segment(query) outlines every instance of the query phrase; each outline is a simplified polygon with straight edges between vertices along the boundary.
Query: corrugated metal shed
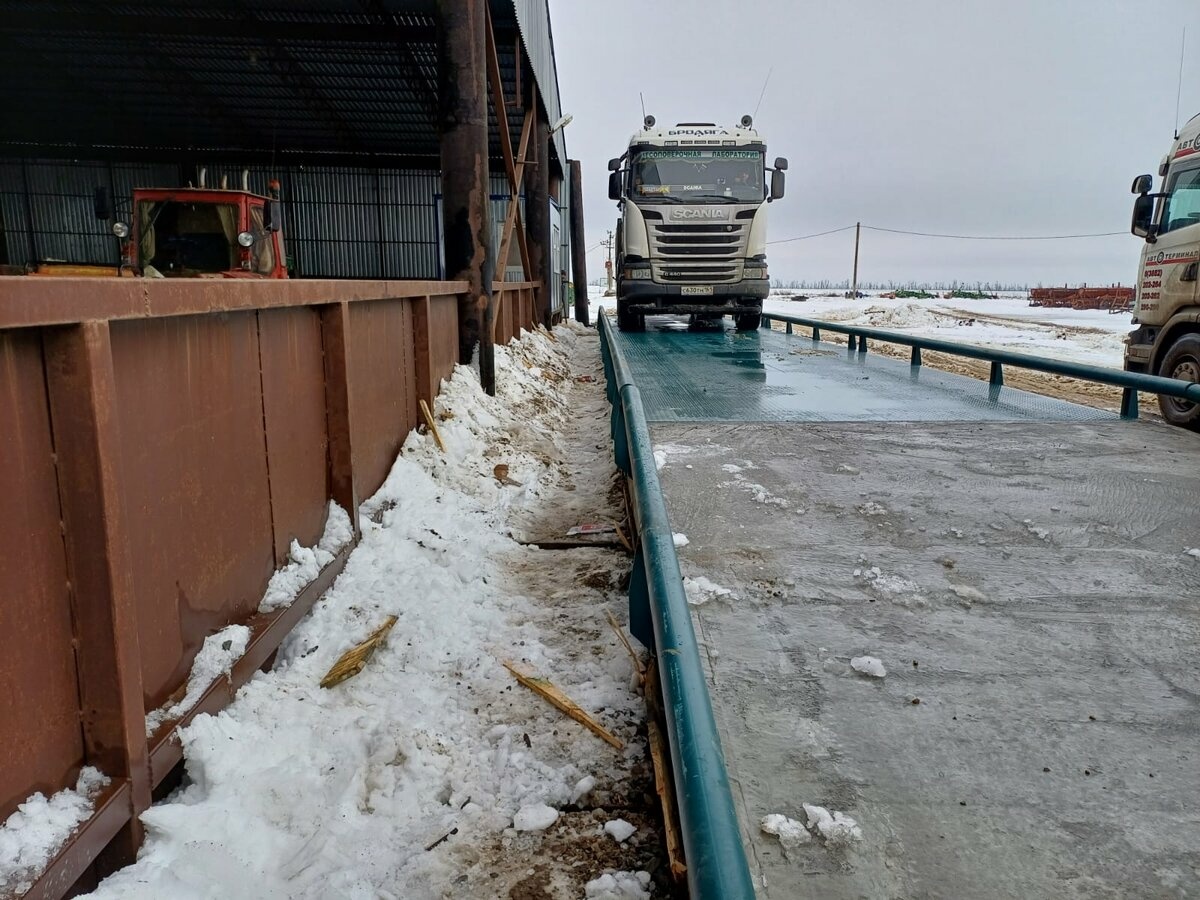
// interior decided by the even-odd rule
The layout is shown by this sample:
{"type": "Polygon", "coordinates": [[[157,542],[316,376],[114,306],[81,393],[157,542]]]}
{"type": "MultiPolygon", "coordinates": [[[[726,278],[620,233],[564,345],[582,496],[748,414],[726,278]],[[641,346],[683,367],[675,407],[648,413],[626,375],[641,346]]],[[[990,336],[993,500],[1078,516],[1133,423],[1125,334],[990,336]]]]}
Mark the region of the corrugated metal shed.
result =
{"type": "MultiPolygon", "coordinates": [[[[554,124],[562,115],[550,18],[547,0],[512,0],[527,56],[535,75],[547,111],[548,123],[554,124]]],[[[559,161],[567,161],[564,132],[561,128],[554,136],[554,145],[559,161]]]]}

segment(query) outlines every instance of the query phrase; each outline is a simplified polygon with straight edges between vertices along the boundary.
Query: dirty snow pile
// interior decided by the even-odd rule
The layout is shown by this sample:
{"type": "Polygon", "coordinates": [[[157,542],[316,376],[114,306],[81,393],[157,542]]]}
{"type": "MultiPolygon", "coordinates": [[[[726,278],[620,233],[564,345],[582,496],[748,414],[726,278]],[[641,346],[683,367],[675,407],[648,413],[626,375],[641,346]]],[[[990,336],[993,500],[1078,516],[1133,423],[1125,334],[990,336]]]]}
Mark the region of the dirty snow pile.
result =
{"type": "MultiPolygon", "coordinates": [[[[542,829],[558,830],[559,810],[598,783],[614,783],[645,750],[634,732],[643,707],[632,687],[632,665],[617,647],[610,656],[560,651],[536,623],[553,618],[516,584],[531,566],[544,586],[554,583],[553,554],[524,547],[508,536],[507,515],[554,491],[562,453],[555,432],[570,413],[551,374],[562,380],[579,333],[572,325],[496,347],[497,397],[485,395],[473,370],[459,366],[435,405],[446,453],[427,435],[411,433],[382,488],[360,508],[362,539],[335,583],[282,645],[273,672],[257,674],[219,715],[202,715],[180,731],[189,777],[183,788],[142,816],[149,836],[136,864],[109,877],[93,895],[98,898],[413,898],[492,895],[487,878],[533,854],[542,829]],[[627,744],[623,753],[601,741],[518,685],[500,663],[510,658],[552,680],[627,744]],[[390,614],[399,620],[360,674],[328,690],[318,683],[339,656],[372,633],[390,614]],[[498,464],[508,465],[508,482],[493,474],[498,464]],[[513,862],[513,845],[527,856],[513,862]]],[[[282,597],[308,579],[307,567],[344,541],[346,523],[334,523],[312,557],[294,552],[292,572],[272,584],[282,597]]],[[[588,885],[588,897],[645,897],[649,878],[616,872],[588,885]]],[[[215,637],[212,666],[220,672],[245,642],[229,629],[215,637]]]]}
{"type": "Polygon", "coordinates": [[[233,665],[244,653],[251,635],[248,627],[234,624],[227,627],[206,638],[200,650],[195,657],[184,697],[177,703],[154,710],[146,716],[146,733],[151,736],[164,722],[179,717],[196,704],[213,681],[229,674],[233,665]]]}
{"type": "Polygon", "coordinates": [[[318,576],[322,568],[333,560],[334,556],[353,539],[353,527],[349,515],[336,502],[330,501],[323,535],[315,547],[302,547],[294,538],[291,543],[289,555],[291,562],[272,576],[258,610],[264,613],[289,605],[304,588],[318,576]]]}
{"type": "Polygon", "coordinates": [[[606,874],[586,884],[585,891],[585,900],[649,900],[650,896],[649,889],[650,877],[647,872],[615,872],[606,874]]]}
{"type": "Polygon", "coordinates": [[[41,793],[32,794],[0,827],[0,895],[22,895],[30,889],[33,881],[51,860],[75,828],[92,814],[95,798],[110,780],[93,767],[84,767],[80,772],[75,788],[59,791],[48,799],[41,793]]]}

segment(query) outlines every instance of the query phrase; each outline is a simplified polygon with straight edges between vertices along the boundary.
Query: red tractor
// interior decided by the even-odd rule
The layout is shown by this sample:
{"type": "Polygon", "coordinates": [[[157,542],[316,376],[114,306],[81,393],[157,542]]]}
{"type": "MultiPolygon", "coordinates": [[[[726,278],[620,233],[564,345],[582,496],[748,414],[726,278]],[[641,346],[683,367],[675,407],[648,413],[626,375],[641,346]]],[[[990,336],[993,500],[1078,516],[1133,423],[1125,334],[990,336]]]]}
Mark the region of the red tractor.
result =
{"type": "Polygon", "coordinates": [[[122,242],[121,269],[146,277],[258,278],[288,278],[282,229],[278,182],[271,181],[268,197],[243,190],[196,188],[166,189],[134,189],[131,223],[115,220],[110,198],[102,188],[96,192],[95,211],[98,218],[112,220],[111,231],[122,242]]]}

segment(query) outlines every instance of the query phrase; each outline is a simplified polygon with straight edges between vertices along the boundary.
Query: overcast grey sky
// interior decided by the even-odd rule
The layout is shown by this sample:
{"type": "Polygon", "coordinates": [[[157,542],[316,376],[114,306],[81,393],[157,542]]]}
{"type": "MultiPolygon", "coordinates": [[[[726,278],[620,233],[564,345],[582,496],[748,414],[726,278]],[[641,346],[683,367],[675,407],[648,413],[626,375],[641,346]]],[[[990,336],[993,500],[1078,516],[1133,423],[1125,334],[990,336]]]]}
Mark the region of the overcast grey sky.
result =
{"type": "MultiPolygon", "coordinates": [[[[1180,119],[1200,113],[1200,0],[936,0],[815,2],[796,0],[550,0],[563,111],[575,115],[566,132],[569,155],[582,161],[589,248],[615,225],[616,209],[606,193],[606,160],[621,154],[641,120],[638,91],[659,122],[704,121],[731,123],[754,108],[768,70],[774,68],[755,124],[768,142],[768,155],[789,158],[787,197],[771,206],[770,241],[862,223],[889,228],[977,235],[1016,235],[1124,231],[1120,237],[1039,242],[982,242],[927,239],[863,231],[860,280],[1005,280],[1031,284],[1131,282],[1141,243],[1127,232],[1132,201],[1128,186],[1136,174],[1155,171],[1173,136],[1181,30],[1187,27],[1180,119]]],[[[787,279],[849,278],[853,231],[768,247],[772,276],[787,279]]],[[[589,278],[603,275],[603,250],[589,253],[589,278]]]]}

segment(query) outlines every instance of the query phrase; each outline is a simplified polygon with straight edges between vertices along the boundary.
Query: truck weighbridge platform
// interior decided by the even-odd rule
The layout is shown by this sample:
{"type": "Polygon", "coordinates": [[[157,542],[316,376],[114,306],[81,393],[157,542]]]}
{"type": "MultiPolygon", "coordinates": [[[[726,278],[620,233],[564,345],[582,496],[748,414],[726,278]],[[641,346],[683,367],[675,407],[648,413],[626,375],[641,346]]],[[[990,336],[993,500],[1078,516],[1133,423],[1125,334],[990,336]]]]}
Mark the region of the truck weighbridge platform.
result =
{"type": "Polygon", "coordinates": [[[871,355],[792,356],[790,349],[813,350],[811,340],[759,332],[763,368],[736,347],[755,338],[730,332],[621,335],[651,419],[655,443],[669,453],[661,475],[674,529],[690,538],[679,554],[685,577],[705,576],[732,596],[697,595],[693,612],[756,885],[763,898],[1156,898],[1200,896],[1200,610],[1195,588],[1200,562],[1181,551],[1200,542],[1200,438],[1165,426],[1132,423],[1004,388],[1004,405],[987,402],[987,386],[926,369],[912,386],[907,364],[871,355]],[[849,847],[827,847],[817,840],[789,852],[757,826],[768,812],[804,819],[803,802],[845,812],[859,821],[864,838],[849,847]],[[854,673],[848,660],[865,653],[881,658],[888,671],[882,681],[854,673]]]}

